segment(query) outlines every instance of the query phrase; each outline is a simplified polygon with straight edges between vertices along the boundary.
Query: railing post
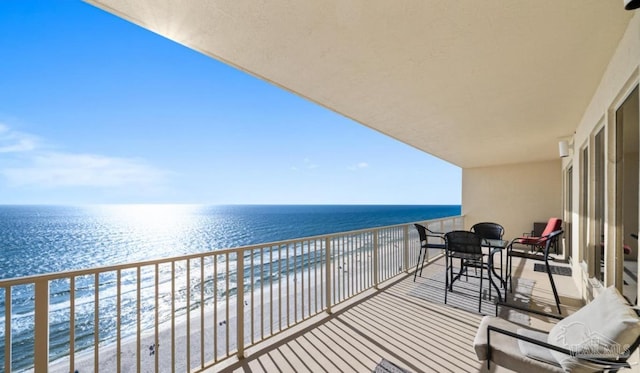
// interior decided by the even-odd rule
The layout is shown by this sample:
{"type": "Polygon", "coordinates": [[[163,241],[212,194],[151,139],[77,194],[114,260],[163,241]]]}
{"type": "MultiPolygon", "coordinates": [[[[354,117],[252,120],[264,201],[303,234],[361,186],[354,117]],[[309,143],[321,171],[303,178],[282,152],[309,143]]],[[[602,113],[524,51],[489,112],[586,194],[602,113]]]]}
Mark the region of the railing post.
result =
{"type": "Polygon", "coordinates": [[[34,339],[34,372],[48,372],[49,344],[49,281],[40,279],[35,282],[34,339]]]}
{"type": "Polygon", "coordinates": [[[403,259],[404,272],[408,273],[409,271],[409,227],[410,226],[406,225],[403,227],[404,241],[404,248],[403,259]]]}
{"type": "Polygon", "coordinates": [[[325,257],[326,279],[326,293],[327,313],[330,314],[332,313],[332,293],[331,291],[332,287],[331,264],[331,240],[329,236],[325,240],[325,257]]]}
{"type": "Polygon", "coordinates": [[[236,302],[237,306],[237,355],[238,359],[244,359],[244,250],[241,249],[236,252],[237,270],[237,298],[236,302]]]}
{"type": "Polygon", "coordinates": [[[379,232],[376,228],[373,232],[373,285],[376,290],[378,289],[378,280],[379,276],[378,269],[378,236],[379,232]]]}
{"type": "Polygon", "coordinates": [[[11,370],[12,358],[12,345],[11,330],[12,312],[11,308],[12,302],[12,294],[11,296],[12,286],[8,286],[4,288],[5,290],[5,341],[4,354],[5,359],[4,366],[5,372],[10,372],[11,370]]]}

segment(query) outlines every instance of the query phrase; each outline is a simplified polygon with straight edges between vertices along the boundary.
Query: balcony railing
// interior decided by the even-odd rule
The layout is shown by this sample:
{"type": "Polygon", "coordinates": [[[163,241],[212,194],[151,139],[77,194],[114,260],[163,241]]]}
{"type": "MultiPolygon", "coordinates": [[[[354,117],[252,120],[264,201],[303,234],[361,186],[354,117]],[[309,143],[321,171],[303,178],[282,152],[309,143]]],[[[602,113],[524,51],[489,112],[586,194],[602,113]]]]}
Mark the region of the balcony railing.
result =
{"type": "MultiPolygon", "coordinates": [[[[109,368],[113,370],[156,370],[168,366],[178,371],[203,370],[233,355],[243,356],[245,348],[270,338],[321,312],[331,313],[332,307],[413,268],[420,249],[417,234],[412,223],[290,240],[156,260],[5,280],[0,281],[0,354],[5,372],[24,370],[72,372],[79,367],[100,371],[109,368]]],[[[463,228],[463,216],[421,222],[433,230],[444,231],[463,228]]],[[[431,258],[440,253],[432,251],[431,258]]]]}

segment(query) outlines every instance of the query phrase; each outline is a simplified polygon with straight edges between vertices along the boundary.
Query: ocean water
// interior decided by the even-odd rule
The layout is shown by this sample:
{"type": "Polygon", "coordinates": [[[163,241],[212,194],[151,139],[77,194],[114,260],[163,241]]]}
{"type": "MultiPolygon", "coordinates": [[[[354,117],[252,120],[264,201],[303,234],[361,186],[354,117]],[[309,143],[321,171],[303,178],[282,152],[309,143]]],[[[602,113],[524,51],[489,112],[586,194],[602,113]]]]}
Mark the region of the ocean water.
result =
{"type": "MultiPolygon", "coordinates": [[[[243,205],[221,206],[177,205],[108,205],[76,207],[64,206],[0,206],[0,279],[4,279],[147,260],[297,238],[460,215],[460,205],[243,205]]],[[[14,367],[19,369],[29,366],[29,352],[33,342],[33,288],[16,288],[12,294],[13,319],[12,336],[14,343],[14,367]]],[[[52,283],[51,294],[52,309],[51,342],[54,349],[59,338],[59,352],[63,353],[65,346],[64,338],[68,336],[68,312],[63,303],[69,291],[52,283]]],[[[0,290],[0,325],[4,325],[5,292],[0,290]]],[[[78,335],[79,345],[90,344],[93,339],[92,334],[78,335]]],[[[3,359],[4,330],[0,330],[0,354],[3,359]]],[[[113,285],[113,279],[100,278],[101,283],[113,285]]],[[[80,287],[76,295],[79,300],[83,299],[81,284],[75,284],[80,287]]],[[[88,311],[86,320],[89,325],[94,316],[88,311]]],[[[88,309],[92,293],[87,291],[88,309]]],[[[114,336],[101,336],[101,340],[108,340],[114,336]]],[[[80,325],[83,321],[80,316],[77,321],[80,325]]]]}
{"type": "Polygon", "coordinates": [[[459,205],[245,205],[220,206],[176,205],[107,205],[82,207],[48,206],[0,206],[0,279],[86,268],[188,254],[274,241],[397,224],[456,215],[461,214],[459,205]]]}

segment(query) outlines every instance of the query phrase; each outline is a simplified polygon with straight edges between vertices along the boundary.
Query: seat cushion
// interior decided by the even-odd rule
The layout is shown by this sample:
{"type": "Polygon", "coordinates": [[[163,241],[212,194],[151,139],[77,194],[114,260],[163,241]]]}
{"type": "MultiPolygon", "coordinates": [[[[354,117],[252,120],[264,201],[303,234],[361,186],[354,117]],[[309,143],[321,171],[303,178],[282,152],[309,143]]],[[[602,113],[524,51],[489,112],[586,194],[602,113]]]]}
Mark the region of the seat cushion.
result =
{"type": "MultiPolygon", "coordinates": [[[[608,288],[591,302],[569,316],[558,322],[550,331],[548,337],[548,342],[570,350],[578,356],[601,357],[617,357],[640,336],[640,318],[614,286],[608,288]]],[[[578,372],[590,372],[595,370],[576,357],[567,355],[556,351],[551,352],[566,371],[578,372]]]]}
{"type": "MultiPolygon", "coordinates": [[[[497,332],[492,331],[490,336],[492,356],[491,361],[496,364],[518,372],[550,372],[559,373],[563,371],[560,365],[542,361],[537,354],[535,358],[525,355],[521,350],[517,339],[497,332]]],[[[509,331],[516,333],[520,330],[520,334],[533,335],[536,331],[521,326],[506,320],[497,317],[485,316],[481,322],[474,340],[474,348],[478,359],[483,361],[487,360],[488,347],[487,336],[487,327],[490,325],[509,331]]]]}
{"type": "Polygon", "coordinates": [[[515,243],[526,245],[541,245],[545,243],[546,239],[542,239],[539,237],[521,237],[516,240],[515,239],[515,243]]]}

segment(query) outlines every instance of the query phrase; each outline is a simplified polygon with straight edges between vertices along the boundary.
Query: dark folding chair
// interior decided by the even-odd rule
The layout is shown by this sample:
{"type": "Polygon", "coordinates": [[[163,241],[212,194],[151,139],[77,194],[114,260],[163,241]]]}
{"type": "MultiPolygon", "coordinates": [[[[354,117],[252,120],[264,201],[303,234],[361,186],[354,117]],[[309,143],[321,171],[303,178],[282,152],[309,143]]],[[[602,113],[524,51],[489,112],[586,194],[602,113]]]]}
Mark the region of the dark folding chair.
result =
{"type": "MultiPolygon", "coordinates": [[[[446,233],[445,238],[446,247],[445,254],[446,263],[445,284],[445,305],[447,302],[447,295],[449,291],[453,291],[453,283],[461,277],[463,273],[469,278],[468,268],[480,269],[480,276],[471,275],[471,277],[476,277],[480,279],[479,296],[479,306],[478,311],[481,312],[482,298],[482,288],[483,278],[491,280],[489,263],[484,261],[484,256],[482,250],[482,237],[473,232],[459,230],[446,233]],[[453,263],[454,259],[460,259],[460,270],[454,278],[453,263]],[[486,269],[487,277],[482,276],[486,269]]],[[[491,284],[489,281],[489,296],[491,293],[491,284]]]]}
{"type": "MultiPolygon", "coordinates": [[[[513,243],[527,246],[533,251],[535,250],[537,254],[544,250],[546,241],[546,237],[551,233],[562,229],[562,219],[553,217],[548,220],[548,221],[543,231],[540,236],[534,236],[533,232],[530,234],[526,234],[513,240],[513,243]]],[[[555,253],[557,254],[557,245],[554,245],[553,248],[555,253]]]]}
{"type": "MultiPolygon", "coordinates": [[[[549,255],[551,247],[553,247],[557,244],[561,234],[564,233],[562,229],[550,233],[540,238],[540,239],[544,244],[543,256],[527,257],[528,259],[545,261],[545,269],[548,275],[554,295],[555,300],[558,311],[561,315],[560,302],[549,264],[549,255]]],[[[511,292],[513,292],[512,273],[512,248],[517,239],[513,239],[507,248],[507,261],[509,262],[507,266],[508,272],[506,276],[507,285],[511,286],[511,292]]]]}
{"type": "Polygon", "coordinates": [[[470,230],[474,232],[483,238],[488,239],[502,239],[504,232],[504,228],[499,224],[491,222],[480,222],[482,223],[477,223],[472,226],[470,230]]]}
{"type": "MultiPolygon", "coordinates": [[[[489,239],[502,240],[504,233],[504,228],[500,224],[492,222],[483,222],[474,224],[471,228],[470,231],[474,232],[480,236],[484,239],[489,239]]],[[[503,264],[503,254],[501,249],[500,254],[500,266],[501,276],[502,278],[503,264]]]]}
{"type": "Polygon", "coordinates": [[[443,234],[439,232],[435,232],[430,230],[424,226],[420,224],[413,224],[419,233],[420,245],[420,250],[414,274],[414,282],[415,282],[417,274],[420,269],[420,276],[422,275],[422,271],[425,261],[427,257],[427,249],[438,249],[443,250],[445,249],[444,238],[443,234]],[[441,243],[430,243],[429,240],[430,237],[439,239],[441,243]]]}

